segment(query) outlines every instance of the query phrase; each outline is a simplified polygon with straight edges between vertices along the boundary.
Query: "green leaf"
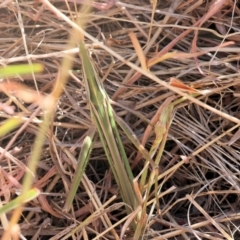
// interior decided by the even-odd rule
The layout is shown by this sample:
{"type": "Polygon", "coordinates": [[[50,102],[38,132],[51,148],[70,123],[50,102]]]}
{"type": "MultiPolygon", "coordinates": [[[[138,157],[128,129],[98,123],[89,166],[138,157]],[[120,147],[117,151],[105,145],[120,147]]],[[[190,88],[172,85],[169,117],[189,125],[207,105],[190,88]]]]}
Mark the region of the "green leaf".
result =
{"type": "Polygon", "coordinates": [[[10,132],[14,129],[16,128],[23,122],[21,118],[10,118],[12,119],[8,119],[5,123],[4,121],[4,124],[0,126],[0,137],[2,137],[9,133],[10,132]]]}
{"type": "Polygon", "coordinates": [[[0,215],[8,212],[20,206],[21,204],[26,203],[34,199],[38,196],[39,196],[40,192],[37,188],[34,188],[30,190],[24,195],[26,196],[21,195],[15,199],[11,201],[4,205],[5,206],[0,207],[0,215]]]}
{"type": "Polygon", "coordinates": [[[19,74],[19,75],[28,74],[33,72],[38,73],[36,72],[41,72],[43,69],[43,65],[41,64],[35,64],[31,65],[27,64],[20,64],[18,65],[10,65],[5,67],[1,67],[0,70],[0,77],[11,77],[15,76],[19,74]]]}

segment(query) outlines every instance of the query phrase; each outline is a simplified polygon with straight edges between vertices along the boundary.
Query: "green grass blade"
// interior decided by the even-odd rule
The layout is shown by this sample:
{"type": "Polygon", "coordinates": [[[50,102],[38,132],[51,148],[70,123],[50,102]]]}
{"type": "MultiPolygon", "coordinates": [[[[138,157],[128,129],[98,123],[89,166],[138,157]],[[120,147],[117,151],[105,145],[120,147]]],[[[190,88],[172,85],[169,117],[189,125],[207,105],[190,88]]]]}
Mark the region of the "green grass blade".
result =
{"type": "Polygon", "coordinates": [[[0,137],[3,137],[4,136],[19,126],[23,121],[21,118],[12,118],[7,120],[3,123],[4,124],[0,126],[0,137]]]}
{"type": "Polygon", "coordinates": [[[27,64],[21,64],[19,65],[10,65],[5,67],[1,67],[0,70],[0,77],[12,77],[18,75],[29,74],[33,72],[38,73],[36,72],[41,72],[43,69],[43,65],[41,64],[35,64],[31,65],[27,64]]]}
{"type": "Polygon", "coordinates": [[[90,130],[89,135],[86,136],[83,142],[81,150],[79,156],[76,171],[70,187],[70,190],[68,195],[64,206],[63,209],[64,212],[68,212],[72,203],[78,188],[83,175],[87,164],[89,159],[92,148],[92,140],[95,133],[95,127],[90,130]]]}
{"type": "Polygon", "coordinates": [[[24,203],[26,203],[34,199],[39,196],[40,192],[37,188],[34,188],[30,190],[24,195],[25,196],[21,195],[19,196],[15,199],[11,201],[4,205],[5,206],[0,207],[0,215],[8,212],[18,207],[24,203]]]}

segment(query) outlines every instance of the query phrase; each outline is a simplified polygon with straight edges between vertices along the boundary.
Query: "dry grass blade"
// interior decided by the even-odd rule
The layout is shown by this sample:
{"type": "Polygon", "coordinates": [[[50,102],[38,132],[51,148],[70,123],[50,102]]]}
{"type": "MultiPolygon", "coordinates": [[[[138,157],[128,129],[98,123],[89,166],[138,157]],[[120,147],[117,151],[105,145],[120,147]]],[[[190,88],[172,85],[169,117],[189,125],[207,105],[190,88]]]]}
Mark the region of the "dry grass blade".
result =
{"type": "Polygon", "coordinates": [[[144,55],[140,45],[134,33],[132,32],[128,34],[130,35],[129,36],[132,42],[136,52],[138,55],[142,68],[146,71],[147,71],[147,68],[146,59],[144,55]]]}
{"type": "Polygon", "coordinates": [[[228,240],[233,240],[233,238],[228,234],[227,234],[223,228],[219,226],[219,225],[215,220],[211,218],[207,212],[189,195],[187,195],[187,199],[204,215],[217,229],[221,232],[225,239],[226,238],[228,240]]]}

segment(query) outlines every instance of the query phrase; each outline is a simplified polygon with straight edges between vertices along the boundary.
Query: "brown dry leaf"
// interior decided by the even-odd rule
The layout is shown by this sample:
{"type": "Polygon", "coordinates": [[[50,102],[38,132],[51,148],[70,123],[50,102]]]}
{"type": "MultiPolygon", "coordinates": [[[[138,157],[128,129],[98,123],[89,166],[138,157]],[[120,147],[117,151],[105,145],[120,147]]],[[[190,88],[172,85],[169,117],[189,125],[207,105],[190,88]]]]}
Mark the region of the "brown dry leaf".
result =
{"type": "Polygon", "coordinates": [[[56,217],[57,218],[63,218],[63,216],[57,212],[53,210],[53,209],[48,202],[46,196],[44,195],[39,195],[38,198],[39,201],[42,209],[47,212],[56,217]]]}
{"type": "Polygon", "coordinates": [[[174,87],[178,88],[183,91],[185,92],[196,93],[200,93],[200,92],[193,88],[188,86],[182,82],[178,79],[172,77],[171,79],[170,77],[170,85],[174,87]]]}

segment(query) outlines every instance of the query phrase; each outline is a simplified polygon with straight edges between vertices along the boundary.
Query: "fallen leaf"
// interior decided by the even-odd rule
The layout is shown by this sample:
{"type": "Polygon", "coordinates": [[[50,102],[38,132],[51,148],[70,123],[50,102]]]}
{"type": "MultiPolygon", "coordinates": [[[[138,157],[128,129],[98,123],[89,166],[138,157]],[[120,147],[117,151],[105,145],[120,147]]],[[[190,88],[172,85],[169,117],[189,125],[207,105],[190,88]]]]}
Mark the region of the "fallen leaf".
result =
{"type": "Polygon", "coordinates": [[[200,92],[193,88],[188,86],[179,80],[175,78],[170,78],[170,86],[172,86],[178,88],[183,91],[185,92],[196,93],[200,93],[200,92]]]}

